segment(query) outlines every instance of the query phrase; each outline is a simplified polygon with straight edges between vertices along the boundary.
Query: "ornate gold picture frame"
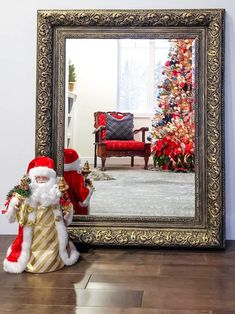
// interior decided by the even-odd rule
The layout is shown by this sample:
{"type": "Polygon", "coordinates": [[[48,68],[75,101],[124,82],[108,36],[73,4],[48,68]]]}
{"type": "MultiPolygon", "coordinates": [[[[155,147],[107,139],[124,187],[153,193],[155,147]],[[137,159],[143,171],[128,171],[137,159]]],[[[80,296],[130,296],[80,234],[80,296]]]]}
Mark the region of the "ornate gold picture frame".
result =
{"type": "Polygon", "coordinates": [[[225,244],[224,221],[225,206],[224,205],[224,88],[224,9],[196,9],[194,10],[163,10],[95,11],[91,10],[79,11],[74,10],[38,11],[37,46],[37,74],[36,127],[36,155],[42,155],[51,156],[55,160],[58,174],[62,176],[63,170],[65,78],[65,38],[118,38],[122,35],[126,38],[156,38],[193,36],[197,44],[197,54],[196,75],[198,105],[197,110],[197,132],[196,136],[197,144],[196,180],[195,184],[196,190],[196,214],[195,219],[177,218],[165,218],[148,219],[143,217],[138,219],[83,217],[76,216],[72,225],[68,228],[71,238],[80,243],[99,245],[134,245],[157,246],[190,247],[223,248],[225,244]]]}

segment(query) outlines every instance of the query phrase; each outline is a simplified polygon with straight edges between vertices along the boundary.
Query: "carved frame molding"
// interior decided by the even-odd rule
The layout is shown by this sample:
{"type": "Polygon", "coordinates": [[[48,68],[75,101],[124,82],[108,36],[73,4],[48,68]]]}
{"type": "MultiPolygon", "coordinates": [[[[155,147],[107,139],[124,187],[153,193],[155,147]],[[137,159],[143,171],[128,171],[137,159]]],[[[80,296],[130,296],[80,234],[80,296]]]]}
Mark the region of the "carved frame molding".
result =
{"type": "MultiPolygon", "coordinates": [[[[197,179],[202,183],[197,194],[203,193],[203,198],[196,197],[196,207],[199,206],[204,216],[204,223],[200,226],[191,226],[187,223],[183,225],[172,224],[172,218],[165,219],[169,225],[162,225],[161,221],[151,221],[149,226],[141,220],[133,222],[121,218],[113,228],[113,219],[82,218],[76,217],[72,225],[68,228],[71,238],[77,242],[82,243],[100,245],[137,245],[223,248],[225,244],[224,223],[224,95],[224,9],[194,10],[138,10],[122,11],[66,10],[38,11],[37,44],[37,83],[36,106],[36,155],[44,155],[53,157],[56,161],[58,174],[62,171],[63,157],[63,124],[64,97],[63,92],[63,72],[59,70],[63,64],[64,35],[63,30],[70,29],[75,34],[72,30],[87,29],[110,29],[110,35],[115,28],[120,30],[130,29],[130,36],[136,32],[152,29],[175,29],[176,33],[185,27],[189,32],[199,28],[205,32],[205,46],[203,51],[205,56],[205,78],[203,92],[200,97],[204,105],[204,114],[198,117],[198,123],[203,125],[199,138],[204,138],[202,146],[198,140],[198,157],[200,171],[197,179]],[[202,154],[203,160],[199,159],[202,154]]],[[[180,221],[187,222],[187,218],[180,221]]]]}

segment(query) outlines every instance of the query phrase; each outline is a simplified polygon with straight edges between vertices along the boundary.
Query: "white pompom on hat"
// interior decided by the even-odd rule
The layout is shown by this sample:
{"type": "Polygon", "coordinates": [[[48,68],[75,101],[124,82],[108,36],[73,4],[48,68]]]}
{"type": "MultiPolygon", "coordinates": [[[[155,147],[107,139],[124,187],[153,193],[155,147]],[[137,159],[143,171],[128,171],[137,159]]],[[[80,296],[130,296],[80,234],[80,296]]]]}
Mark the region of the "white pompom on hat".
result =
{"type": "Polygon", "coordinates": [[[81,171],[81,161],[77,152],[73,149],[69,148],[65,148],[64,151],[64,171],[81,171]]]}
{"type": "Polygon", "coordinates": [[[56,173],[54,169],[54,162],[51,158],[43,156],[38,156],[29,163],[27,171],[28,176],[32,179],[36,177],[37,176],[44,176],[50,178],[56,178],[56,173]]]}

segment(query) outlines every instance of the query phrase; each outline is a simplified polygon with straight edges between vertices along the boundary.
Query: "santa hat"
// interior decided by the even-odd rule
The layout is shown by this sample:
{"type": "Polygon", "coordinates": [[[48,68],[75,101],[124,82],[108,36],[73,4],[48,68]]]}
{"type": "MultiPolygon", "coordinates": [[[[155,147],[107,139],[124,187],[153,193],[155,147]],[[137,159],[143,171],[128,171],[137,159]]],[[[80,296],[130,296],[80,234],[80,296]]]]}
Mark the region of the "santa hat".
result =
{"type": "Polygon", "coordinates": [[[56,173],[54,169],[54,162],[51,158],[43,156],[38,156],[40,157],[37,157],[30,162],[28,166],[27,173],[30,178],[34,178],[36,176],[44,176],[50,178],[54,178],[56,177],[56,173]]]}
{"type": "Polygon", "coordinates": [[[81,170],[81,161],[78,154],[74,149],[68,148],[66,149],[65,147],[64,152],[64,171],[77,171],[81,170]]]}

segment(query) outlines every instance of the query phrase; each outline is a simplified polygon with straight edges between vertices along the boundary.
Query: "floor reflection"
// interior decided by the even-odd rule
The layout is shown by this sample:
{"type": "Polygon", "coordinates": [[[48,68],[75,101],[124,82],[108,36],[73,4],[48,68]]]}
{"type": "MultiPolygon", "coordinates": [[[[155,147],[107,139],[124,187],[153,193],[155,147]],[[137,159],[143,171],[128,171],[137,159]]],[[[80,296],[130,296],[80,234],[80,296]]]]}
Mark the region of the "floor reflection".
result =
{"type": "Polygon", "coordinates": [[[118,216],[170,216],[193,217],[195,214],[195,173],[179,173],[148,170],[147,171],[136,167],[132,168],[128,167],[109,167],[105,173],[106,177],[108,175],[112,180],[102,179],[98,181],[94,181],[94,185],[96,190],[93,194],[90,205],[90,215],[118,216]]]}

